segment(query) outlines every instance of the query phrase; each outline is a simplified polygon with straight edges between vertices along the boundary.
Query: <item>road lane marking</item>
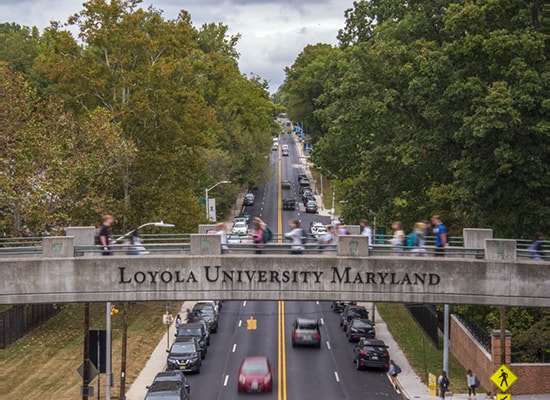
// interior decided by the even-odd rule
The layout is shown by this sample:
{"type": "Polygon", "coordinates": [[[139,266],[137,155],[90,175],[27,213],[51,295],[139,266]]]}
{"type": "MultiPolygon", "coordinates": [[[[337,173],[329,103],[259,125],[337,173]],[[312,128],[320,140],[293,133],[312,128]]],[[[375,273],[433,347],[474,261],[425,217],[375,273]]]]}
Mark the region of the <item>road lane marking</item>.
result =
{"type": "Polygon", "coordinates": [[[229,377],[229,375],[226,375],[224,381],[224,386],[227,386],[228,381],[229,377]]]}
{"type": "Polygon", "coordinates": [[[326,345],[329,351],[330,350],[331,350],[330,342],[328,341],[327,340],[326,345]]]}
{"type": "Polygon", "coordinates": [[[286,375],[286,359],[285,338],[285,334],[284,329],[285,325],[284,318],[284,301],[278,301],[278,400],[287,400],[286,375]]]}
{"type": "Polygon", "coordinates": [[[340,382],[339,376],[337,372],[338,371],[334,371],[335,378],[337,382],[340,382]]]}
{"type": "Polygon", "coordinates": [[[236,342],[233,346],[232,351],[233,352],[235,352],[237,346],[236,342]]]}
{"type": "Polygon", "coordinates": [[[243,301],[243,307],[246,307],[247,301],[243,301]]]}
{"type": "Polygon", "coordinates": [[[241,327],[242,324],[242,320],[239,320],[238,327],[241,327]]]}
{"type": "Polygon", "coordinates": [[[321,325],[324,325],[324,321],[322,317],[321,319],[320,317],[321,325]]]}

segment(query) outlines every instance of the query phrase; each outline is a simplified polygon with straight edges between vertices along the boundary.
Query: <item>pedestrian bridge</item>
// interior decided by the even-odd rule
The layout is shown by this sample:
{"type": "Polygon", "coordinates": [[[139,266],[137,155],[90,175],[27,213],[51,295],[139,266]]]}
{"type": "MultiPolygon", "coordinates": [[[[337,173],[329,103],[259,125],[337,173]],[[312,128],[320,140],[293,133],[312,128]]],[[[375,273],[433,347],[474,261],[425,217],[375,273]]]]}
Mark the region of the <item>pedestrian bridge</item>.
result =
{"type": "Polygon", "coordinates": [[[464,230],[465,249],[478,248],[484,259],[471,252],[448,252],[446,257],[416,257],[409,253],[400,256],[372,251],[364,236],[351,235],[339,237],[337,246],[331,251],[308,251],[301,255],[290,255],[285,245],[275,244],[263,248],[263,254],[256,254],[252,248],[222,254],[219,235],[191,234],[189,243],[178,252],[161,253],[133,256],[122,253],[106,256],[87,251],[78,245],[79,235],[43,238],[42,253],[36,256],[1,256],[0,263],[3,278],[0,283],[0,304],[126,301],[191,300],[211,299],[232,300],[348,300],[386,302],[405,302],[550,307],[550,263],[518,259],[515,240],[492,239],[486,230],[464,230]]]}

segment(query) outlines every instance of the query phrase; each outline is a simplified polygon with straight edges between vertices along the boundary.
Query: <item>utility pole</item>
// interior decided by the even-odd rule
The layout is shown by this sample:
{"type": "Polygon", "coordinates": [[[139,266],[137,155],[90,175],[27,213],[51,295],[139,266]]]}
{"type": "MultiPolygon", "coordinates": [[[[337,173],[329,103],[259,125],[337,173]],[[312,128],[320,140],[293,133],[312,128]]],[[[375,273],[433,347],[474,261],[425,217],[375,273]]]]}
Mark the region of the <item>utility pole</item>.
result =
{"type": "Polygon", "coordinates": [[[89,340],[90,310],[90,302],[85,303],[84,316],[84,352],[83,356],[84,360],[83,367],[83,371],[82,400],[88,400],[89,379],[90,375],[90,371],[89,367],[90,363],[89,350],[89,340]]]}
{"type": "Polygon", "coordinates": [[[127,347],[127,339],[128,317],[128,302],[124,302],[122,312],[122,340],[121,347],[122,345],[121,362],[121,372],[120,385],[119,400],[125,400],[125,381],[126,369],[127,347]]]}
{"type": "Polygon", "coordinates": [[[505,306],[500,306],[500,335],[501,357],[501,365],[505,365],[506,363],[506,331],[505,310],[505,306]]]}

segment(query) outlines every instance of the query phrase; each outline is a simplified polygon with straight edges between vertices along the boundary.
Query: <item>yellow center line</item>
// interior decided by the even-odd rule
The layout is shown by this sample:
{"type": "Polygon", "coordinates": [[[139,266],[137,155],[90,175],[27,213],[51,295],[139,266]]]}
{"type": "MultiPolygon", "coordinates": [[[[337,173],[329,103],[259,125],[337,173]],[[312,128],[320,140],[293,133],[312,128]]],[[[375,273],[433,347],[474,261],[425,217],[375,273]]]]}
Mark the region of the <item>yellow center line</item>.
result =
{"type": "Polygon", "coordinates": [[[280,144],[277,151],[278,161],[278,179],[277,183],[278,187],[277,192],[277,202],[278,214],[277,218],[278,230],[279,235],[278,236],[278,244],[282,243],[283,239],[282,222],[282,186],[281,188],[282,180],[282,165],[281,148],[280,144]]]}
{"type": "Polygon", "coordinates": [[[284,323],[284,301],[278,301],[278,400],[287,400],[286,373],[286,357],[284,323]]]}

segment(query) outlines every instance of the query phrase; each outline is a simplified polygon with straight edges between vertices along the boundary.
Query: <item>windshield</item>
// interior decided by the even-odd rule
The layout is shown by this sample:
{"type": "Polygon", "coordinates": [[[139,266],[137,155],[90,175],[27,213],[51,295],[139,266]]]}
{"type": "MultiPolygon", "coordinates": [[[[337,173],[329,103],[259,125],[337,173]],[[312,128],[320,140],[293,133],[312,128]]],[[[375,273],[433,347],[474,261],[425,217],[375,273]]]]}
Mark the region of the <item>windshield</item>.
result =
{"type": "Polygon", "coordinates": [[[214,310],[212,308],[208,307],[204,308],[198,308],[194,310],[196,312],[201,315],[205,315],[210,316],[214,314],[214,310]]]}
{"type": "Polygon", "coordinates": [[[353,322],[353,326],[357,328],[371,328],[372,326],[372,325],[364,321],[360,320],[354,320],[353,322]]]}
{"type": "Polygon", "coordinates": [[[201,329],[199,328],[190,328],[180,327],[178,331],[178,335],[183,336],[200,336],[201,334],[201,329]]]}
{"type": "Polygon", "coordinates": [[[193,343],[175,343],[172,348],[172,353],[178,354],[182,354],[186,353],[195,352],[195,347],[193,343]]]}

